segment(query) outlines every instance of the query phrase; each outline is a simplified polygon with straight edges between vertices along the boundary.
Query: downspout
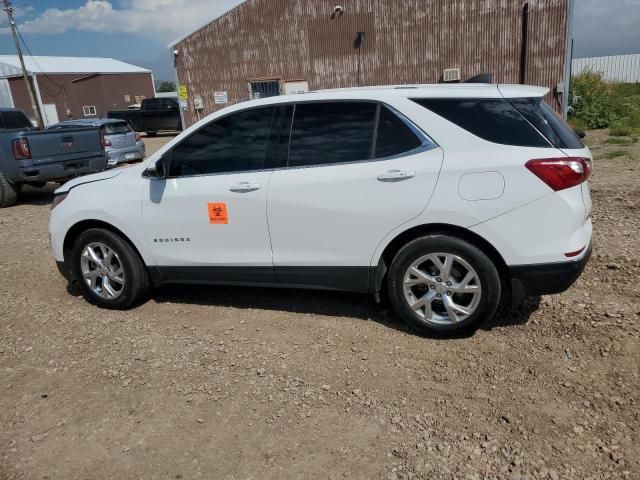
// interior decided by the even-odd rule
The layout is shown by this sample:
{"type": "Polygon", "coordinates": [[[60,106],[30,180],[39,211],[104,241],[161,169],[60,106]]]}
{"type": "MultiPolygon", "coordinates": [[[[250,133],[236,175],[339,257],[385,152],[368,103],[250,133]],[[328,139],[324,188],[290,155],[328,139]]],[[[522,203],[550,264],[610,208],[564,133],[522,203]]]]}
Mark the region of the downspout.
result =
{"type": "MultiPolygon", "coordinates": [[[[180,84],[177,67],[177,60],[179,52],[174,46],[171,52],[173,57],[174,75],[176,87],[177,90],[180,91],[180,84]]],[[[182,130],[185,130],[184,111],[181,102],[183,101],[178,97],[180,115],[182,130]]]]}
{"type": "Polygon", "coordinates": [[[529,3],[525,3],[523,7],[522,14],[522,40],[521,47],[520,70],[520,84],[526,84],[527,64],[528,42],[529,11],[529,3]]]}
{"type": "Polygon", "coordinates": [[[562,109],[563,116],[566,120],[568,116],[569,100],[569,95],[571,75],[572,51],[573,27],[575,4],[575,0],[568,0],[567,37],[566,36],[565,55],[564,75],[563,84],[562,109]]]}
{"type": "Polygon", "coordinates": [[[156,96],[156,89],[154,77],[153,72],[151,72],[150,75],[152,86],[152,93],[153,97],[151,98],[155,98],[156,96]]]}

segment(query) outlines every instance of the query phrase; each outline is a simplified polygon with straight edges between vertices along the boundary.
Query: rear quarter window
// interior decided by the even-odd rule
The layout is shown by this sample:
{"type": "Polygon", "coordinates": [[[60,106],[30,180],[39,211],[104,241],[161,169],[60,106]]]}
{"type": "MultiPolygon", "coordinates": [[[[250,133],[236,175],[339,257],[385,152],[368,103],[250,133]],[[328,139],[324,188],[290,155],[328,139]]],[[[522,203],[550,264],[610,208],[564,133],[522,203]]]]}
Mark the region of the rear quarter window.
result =
{"type": "Polygon", "coordinates": [[[567,123],[540,97],[533,98],[517,98],[509,99],[509,102],[531,123],[557,148],[566,149],[581,149],[585,147],[580,139],[567,123]]]}
{"type": "Polygon", "coordinates": [[[446,98],[429,98],[427,99],[412,99],[418,104],[469,132],[487,141],[499,144],[517,146],[550,148],[551,144],[526,120],[518,110],[505,99],[467,98],[450,99],[446,98]]]}

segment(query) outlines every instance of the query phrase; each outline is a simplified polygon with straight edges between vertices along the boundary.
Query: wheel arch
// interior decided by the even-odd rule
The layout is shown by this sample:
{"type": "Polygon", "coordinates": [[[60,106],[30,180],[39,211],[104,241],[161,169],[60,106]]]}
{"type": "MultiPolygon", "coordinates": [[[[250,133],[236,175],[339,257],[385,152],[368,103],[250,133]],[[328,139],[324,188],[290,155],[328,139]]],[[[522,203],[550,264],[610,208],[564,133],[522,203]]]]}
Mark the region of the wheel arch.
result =
{"type": "Polygon", "coordinates": [[[502,281],[508,286],[509,284],[509,271],[506,263],[503,257],[491,243],[481,236],[474,232],[466,228],[451,224],[437,223],[432,224],[425,224],[414,226],[400,233],[389,242],[383,250],[376,268],[375,283],[374,288],[377,293],[381,290],[388,269],[399,250],[410,241],[423,236],[439,234],[452,236],[464,240],[477,247],[491,259],[495,266],[502,281]]]}
{"type": "Polygon", "coordinates": [[[154,284],[156,284],[156,276],[153,268],[150,268],[140,250],[127,234],[110,223],[101,220],[93,219],[86,219],[78,222],[71,226],[66,232],[63,243],[63,258],[66,265],[70,256],[77,238],[85,231],[92,228],[99,228],[107,230],[119,236],[131,246],[139,257],[147,270],[154,284]]]}

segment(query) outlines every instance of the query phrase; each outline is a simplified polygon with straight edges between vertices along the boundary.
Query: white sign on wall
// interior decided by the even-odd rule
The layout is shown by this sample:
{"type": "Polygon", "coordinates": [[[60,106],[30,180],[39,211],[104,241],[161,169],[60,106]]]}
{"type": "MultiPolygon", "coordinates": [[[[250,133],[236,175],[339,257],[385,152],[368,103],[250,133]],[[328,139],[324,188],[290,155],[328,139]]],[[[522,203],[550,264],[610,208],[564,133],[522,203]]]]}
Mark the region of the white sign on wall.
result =
{"type": "Polygon", "coordinates": [[[214,92],[214,103],[219,105],[222,104],[228,104],[228,92],[226,91],[218,91],[214,92]]]}

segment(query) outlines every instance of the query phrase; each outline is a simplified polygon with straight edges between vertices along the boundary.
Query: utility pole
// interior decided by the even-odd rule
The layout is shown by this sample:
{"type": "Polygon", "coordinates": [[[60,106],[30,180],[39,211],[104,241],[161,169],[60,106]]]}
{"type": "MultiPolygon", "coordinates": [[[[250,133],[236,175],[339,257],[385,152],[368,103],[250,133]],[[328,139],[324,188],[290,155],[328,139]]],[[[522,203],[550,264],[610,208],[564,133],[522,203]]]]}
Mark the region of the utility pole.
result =
{"type": "Polygon", "coordinates": [[[9,0],[2,0],[4,4],[4,9],[7,14],[12,34],[14,39],[15,45],[20,62],[23,74],[23,77],[28,91],[31,103],[36,119],[39,128],[43,128],[44,125],[38,103],[36,101],[33,86],[30,81],[28,73],[26,69],[16,30],[15,23],[13,17],[14,8],[11,5],[9,0]]]}

